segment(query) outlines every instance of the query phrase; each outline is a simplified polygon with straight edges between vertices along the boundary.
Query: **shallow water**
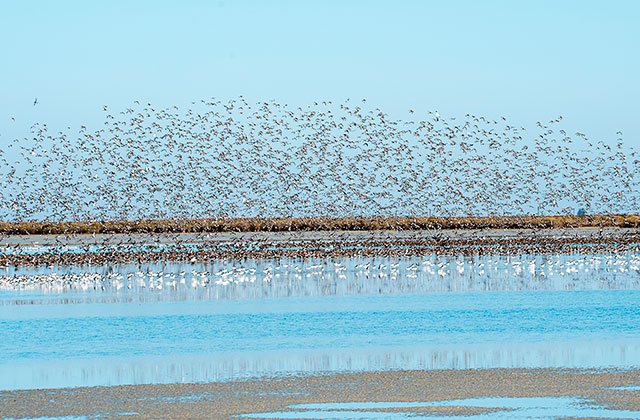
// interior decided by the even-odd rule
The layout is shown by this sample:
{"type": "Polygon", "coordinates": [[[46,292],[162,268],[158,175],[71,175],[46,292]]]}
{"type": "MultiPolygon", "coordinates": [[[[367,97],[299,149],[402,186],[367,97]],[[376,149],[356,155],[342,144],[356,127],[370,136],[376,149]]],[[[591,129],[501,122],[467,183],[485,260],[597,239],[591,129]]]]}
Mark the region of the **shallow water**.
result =
{"type": "Polygon", "coordinates": [[[466,399],[428,402],[369,402],[302,404],[290,406],[291,411],[285,411],[270,413],[253,413],[240,417],[263,418],[312,418],[335,419],[371,418],[398,419],[415,417],[420,414],[410,410],[425,407],[437,407],[445,409],[449,407],[462,407],[496,409],[500,410],[482,414],[459,416],[427,416],[431,418],[456,419],[491,419],[495,418],[518,419],[550,419],[572,417],[590,417],[620,419],[625,418],[636,418],[640,417],[640,411],[622,410],[616,410],[593,405],[582,399],[574,397],[528,397],[522,398],[500,397],[483,397],[466,399]],[[400,412],[381,411],[390,409],[404,410],[400,412]]]}
{"type": "Polygon", "coordinates": [[[332,260],[219,262],[214,264],[157,264],[130,266],[6,270],[0,281],[0,389],[20,389],[149,383],[199,382],[271,375],[368,370],[519,367],[640,368],[640,258],[634,253],[615,255],[566,255],[490,257],[345,258],[332,260]]]}
{"type": "Polygon", "coordinates": [[[289,297],[400,294],[440,292],[543,290],[604,290],[621,289],[640,290],[640,254],[635,252],[615,254],[580,254],[481,256],[432,256],[405,258],[364,258],[253,260],[187,264],[163,263],[132,265],[71,267],[61,266],[34,268],[6,268],[0,271],[0,305],[43,303],[43,300],[61,303],[88,302],[134,302],[191,300],[256,299],[289,297]]]}

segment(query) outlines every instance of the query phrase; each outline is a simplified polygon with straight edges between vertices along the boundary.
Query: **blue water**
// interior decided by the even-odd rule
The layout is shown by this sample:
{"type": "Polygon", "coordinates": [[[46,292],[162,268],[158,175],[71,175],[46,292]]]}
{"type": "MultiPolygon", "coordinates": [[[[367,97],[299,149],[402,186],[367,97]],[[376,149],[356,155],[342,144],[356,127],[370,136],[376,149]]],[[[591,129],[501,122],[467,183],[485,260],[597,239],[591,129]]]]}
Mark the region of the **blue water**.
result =
{"type": "MultiPolygon", "coordinates": [[[[301,265],[294,264],[233,266],[235,271],[222,267],[196,272],[181,287],[174,287],[178,277],[165,278],[170,272],[186,272],[185,267],[163,266],[161,274],[146,270],[144,277],[133,277],[125,271],[101,275],[97,268],[76,276],[62,288],[51,288],[37,279],[29,289],[4,287],[0,295],[0,389],[19,389],[148,383],[198,382],[270,375],[396,369],[445,369],[515,367],[639,368],[640,362],[640,296],[636,255],[587,258],[545,258],[541,269],[540,257],[527,257],[529,261],[476,258],[471,262],[458,259],[442,260],[436,264],[424,259],[386,260],[378,258],[363,276],[361,260],[301,265]],[[192,282],[210,275],[224,278],[226,282],[192,282]],[[126,279],[137,288],[121,287],[126,279]],[[262,272],[257,281],[249,276],[262,272]],[[91,287],[83,287],[89,275],[91,287]]],[[[22,273],[31,279],[43,273],[22,273]]]]}
{"type": "Polygon", "coordinates": [[[632,419],[640,417],[640,411],[622,410],[609,409],[605,407],[596,406],[583,399],[572,397],[529,397],[521,398],[489,397],[429,402],[369,402],[302,404],[290,406],[291,411],[285,411],[269,413],[253,413],[238,417],[265,418],[274,418],[283,419],[290,418],[301,419],[305,418],[316,419],[351,419],[358,418],[369,419],[373,418],[396,419],[414,418],[417,414],[410,410],[422,407],[439,407],[445,409],[449,407],[461,407],[495,409],[500,410],[487,413],[461,416],[427,416],[431,418],[448,419],[468,419],[472,420],[489,419],[552,419],[572,417],[589,418],[632,419]],[[398,412],[380,411],[386,409],[398,409],[403,410],[398,412]]]}
{"type": "Polygon", "coordinates": [[[539,291],[531,292],[440,293],[407,295],[307,298],[233,302],[214,301],[136,304],[31,305],[20,308],[5,306],[0,308],[0,355],[0,388],[56,387],[123,383],[203,381],[273,373],[396,368],[505,367],[632,367],[640,364],[640,291],[539,291]],[[129,368],[139,371],[137,377],[127,373],[129,368]]]}
{"type": "Polygon", "coordinates": [[[395,345],[445,345],[470,343],[535,342],[571,339],[640,338],[640,291],[565,291],[561,292],[497,292],[457,294],[422,294],[418,295],[276,300],[240,305],[205,302],[198,304],[157,304],[145,309],[124,305],[100,308],[105,312],[84,313],[83,307],[68,308],[66,315],[52,313],[53,317],[48,316],[46,307],[22,312],[28,319],[15,316],[16,307],[2,309],[0,353],[7,359],[55,358],[115,356],[162,355],[177,353],[304,349],[323,347],[340,348],[395,345]]]}

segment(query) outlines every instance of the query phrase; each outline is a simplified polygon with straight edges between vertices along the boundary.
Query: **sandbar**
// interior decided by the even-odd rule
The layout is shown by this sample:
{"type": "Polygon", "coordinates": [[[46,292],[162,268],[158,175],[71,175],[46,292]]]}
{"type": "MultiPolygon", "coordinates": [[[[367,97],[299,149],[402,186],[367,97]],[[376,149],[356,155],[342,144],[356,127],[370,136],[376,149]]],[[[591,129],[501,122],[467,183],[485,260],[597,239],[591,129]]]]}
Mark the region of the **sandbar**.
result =
{"type": "MultiPolygon", "coordinates": [[[[350,402],[427,402],[453,400],[478,397],[578,397],[593,405],[616,410],[640,410],[640,370],[515,369],[488,369],[484,370],[425,370],[369,372],[273,377],[239,381],[187,384],[134,385],[81,388],[11,391],[0,392],[0,415],[4,417],[73,416],[96,416],[138,418],[227,418],[231,416],[270,412],[290,412],[295,404],[350,402]]],[[[404,411],[410,413],[449,415],[468,415],[492,411],[496,408],[444,407],[417,407],[409,408],[388,408],[381,411],[404,411]]]]}

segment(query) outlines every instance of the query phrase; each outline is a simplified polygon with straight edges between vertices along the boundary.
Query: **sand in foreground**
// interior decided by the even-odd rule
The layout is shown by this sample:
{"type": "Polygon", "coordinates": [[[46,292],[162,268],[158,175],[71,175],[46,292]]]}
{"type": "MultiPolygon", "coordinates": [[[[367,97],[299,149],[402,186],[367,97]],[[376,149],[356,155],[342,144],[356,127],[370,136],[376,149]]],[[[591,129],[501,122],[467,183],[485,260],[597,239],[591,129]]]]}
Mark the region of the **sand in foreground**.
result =
{"type": "MultiPolygon", "coordinates": [[[[96,416],[139,418],[225,418],[238,414],[290,411],[289,406],[295,404],[332,402],[355,402],[392,401],[425,402],[488,396],[511,397],[571,396],[585,399],[590,403],[618,410],[640,410],[640,370],[614,371],[600,371],[537,369],[492,369],[488,370],[403,371],[337,374],[272,378],[244,381],[196,384],[142,385],[47,390],[9,391],[0,392],[0,417],[71,416],[96,416]]],[[[393,411],[439,415],[468,415],[497,410],[489,408],[425,406],[421,407],[380,409],[376,413],[393,411]]]]}

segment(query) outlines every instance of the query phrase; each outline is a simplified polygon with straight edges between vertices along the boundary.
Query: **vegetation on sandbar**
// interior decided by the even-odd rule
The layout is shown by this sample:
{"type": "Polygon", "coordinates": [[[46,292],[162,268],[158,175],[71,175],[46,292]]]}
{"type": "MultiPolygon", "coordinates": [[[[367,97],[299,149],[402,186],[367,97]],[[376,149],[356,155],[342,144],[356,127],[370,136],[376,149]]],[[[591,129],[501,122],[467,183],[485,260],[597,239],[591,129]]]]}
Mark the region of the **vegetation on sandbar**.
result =
{"type": "Polygon", "coordinates": [[[640,228],[640,215],[621,214],[615,215],[562,216],[494,216],[472,217],[388,217],[316,218],[240,218],[218,219],[185,219],[98,221],[53,222],[39,221],[0,222],[0,234],[8,235],[67,234],[121,234],[144,233],[211,233],[234,232],[277,232],[300,231],[356,231],[379,230],[406,231],[467,229],[536,229],[601,227],[640,228]]]}

